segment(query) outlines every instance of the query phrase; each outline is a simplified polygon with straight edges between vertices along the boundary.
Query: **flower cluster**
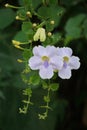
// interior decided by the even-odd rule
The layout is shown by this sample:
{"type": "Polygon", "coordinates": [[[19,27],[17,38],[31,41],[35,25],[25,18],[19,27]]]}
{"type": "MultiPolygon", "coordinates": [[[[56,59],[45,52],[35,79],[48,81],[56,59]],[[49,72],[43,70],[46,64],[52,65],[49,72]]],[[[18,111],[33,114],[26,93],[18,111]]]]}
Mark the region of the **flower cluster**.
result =
{"type": "Polygon", "coordinates": [[[58,76],[63,79],[68,79],[70,78],[72,74],[71,75],[71,70],[75,69],[75,70],[79,68],[80,66],[79,58],[75,56],[72,56],[72,49],[68,47],[60,47],[62,48],[57,47],[57,48],[53,46],[49,46],[51,45],[45,47],[38,45],[40,46],[35,46],[33,49],[33,53],[34,57],[33,55],[29,60],[29,65],[32,70],[39,70],[39,74],[42,79],[51,79],[53,77],[54,73],[54,72],[58,72],[58,76]]]}

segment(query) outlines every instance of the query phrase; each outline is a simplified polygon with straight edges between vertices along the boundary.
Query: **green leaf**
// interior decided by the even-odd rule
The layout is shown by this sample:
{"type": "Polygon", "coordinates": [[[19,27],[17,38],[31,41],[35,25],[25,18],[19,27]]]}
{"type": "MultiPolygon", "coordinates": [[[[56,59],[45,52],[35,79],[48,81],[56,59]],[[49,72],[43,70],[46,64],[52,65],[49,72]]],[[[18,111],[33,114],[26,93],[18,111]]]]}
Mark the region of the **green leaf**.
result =
{"type": "Polygon", "coordinates": [[[14,11],[11,9],[0,9],[0,29],[3,29],[10,25],[15,19],[15,15],[16,16],[14,11]]]}
{"type": "Polygon", "coordinates": [[[46,26],[46,30],[49,32],[53,30],[54,29],[54,25],[51,25],[50,22],[51,21],[47,22],[46,26]]]}
{"type": "Polygon", "coordinates": [[[20,9],[17,11],[17,15],[21,18],[24,18],[25,20],[26,16],[26,10],[24,9],[20,9]]]}
{"type": "Polygon", "coordinates": [[[46,102],[50,102],[50,100],[49,96],[44,96],[44,101],[46,102]]]}
{"type": "Polygon", "coordinates": [[[31,50],[24,50],[23,55],[23,59],[27,61],[28,61],[32,54],[31,50]]]}
{"type": "Polygon", "coordinates": [[[83,26],[83,33],[86,38],[87,38],[87,17],[84,21],[83,26]]]}
{"type": "Polygon", "coordinates": [[[52,21],[50,20],[55,21],[54,26],[57,26],[59,24],[61,17],[64,12],[64,8],[63,8],[59,6],[50,5],[52,6],[48,7],[43,6],[38,9],[38,14],[44,18],[45,19],[50,19],[48,20],[52,21]],[[45,12],[45,13],[44,14],[44,12],[45,12]],[[49,12],[50,12],[50,13],[49,14],[49,12]],[[60,14],[61,14],[61,15],[60,16],[60,14]]]}
{"type": "Polygon", "coordinates": [[[29,37],[22,31],[20,31],[15,35],[14,40],[16,40],[21,42],[25,42],[29,40],[29,37]]]}
{"type": "Polygon", "coordinates": [[[58,4],[58,0],[49,0],[50,2],[50,4],[54,5],[52,4],[57,5],[58,4]]]}
{"type": "Polygon", "coordinates": [[[66,37],[67,39],[67,37],[73,39],[75,39],[80,38],[81,32],[82,31],[81,28],[77,27],[73,27],[71,31],[69,32],[67,32],[66,37]]]}
{"type": "Polygon", "coordinates": [[[29,83],[35,86],[38,85],[39,85],[40,81],[40,78],[38,74],[37,76],[34,72],[34,74],[30,76],[29,83]]]}
{"type": "Polygon", "coordinates": [[[73,17],[68,20],[65,27],[66,35],[66,37],[70,37],[74,39],[79,38],[80,38],[82,29],[81,26],[82,23],[86,16],[85,14],[80,14],[78,15],[73,17]]]}
{"type": "Polygon", "coordinates": [[[59,33],[54,33],[51,38],[52,40],[51,44],[54,45],[60,41],[61,39],[61,34],[59,33]]]}
{"type": "Polygon", "coordinates": [[[36,9],[42,2],[42,0],[32,0],[32,4],[34,9],[36,9]]]}
{"type": "Polygon", "coordinates": [[[23,90],[23,95],[31,95],[32,93],[32,92],[31,88],[25,88],[27,89],[23,90]]]}
{"type": "Polygon", "coordinates": [[[22,31],[28,34],[29,30],[32,29],[32,23],[30,22],[23,22],[22,27],[22,31]]]}
{"type": "Polygon", "coordinates": [[[32,28],[32,23],[30,22],[24,22],[22,25],[22,31],[26,34],[28,35],[30,41],[31,40],[33,39],[34,32],[32,28]]]}
{"type": "Polygon", "coordinates": [[[51,90],[53,91],[57,91],[59,88],[59,84],[57,83],[52,83],[50,86],[51,90]]]}
{"type": "Polygon", "coordinates": [[[44,81],[42,81],[42,85],[43,89],[47,89],[48,88],[48,84],[44,81]]]}
{"type": "Polygon", "coordinates": [[[53,33],[51,37],[47,37],[46,42],[45,40],[44,45],[47,45],[45,46],[49,45],[50,42],[50,45],[55,45],[60,41],[62,36],[61,35],[60,33],[54,33],[54,35],[53,33]]]}
{"type": "Polygon", "coordinates": [[[75,16],[70,18],[67,22],[65,28],[66,32],[67,30],[71,30],[74,26],[77,27],[75,26],[80,26],[80,25],[86,16],[85,14],[79,14],[75,16]]]}
{"type": "Polygon", "coordinates": [[[29,10],[32,4],[32,0],[23,0],[24,5],[27,10],[29,10]]]}

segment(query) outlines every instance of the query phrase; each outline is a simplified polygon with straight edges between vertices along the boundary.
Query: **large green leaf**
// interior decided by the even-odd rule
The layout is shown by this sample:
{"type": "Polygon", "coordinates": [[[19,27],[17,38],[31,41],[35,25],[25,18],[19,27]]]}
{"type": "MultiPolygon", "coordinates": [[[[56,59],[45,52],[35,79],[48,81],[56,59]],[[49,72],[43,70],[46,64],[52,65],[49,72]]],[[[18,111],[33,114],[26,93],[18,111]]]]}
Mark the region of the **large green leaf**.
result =
{"type": "Polygon", "coordinates": [[[83,2],[85,2],[85,0],[61,0],[61,3],[65,5],[71,7],[69,6],[76,5],[82,1],[83,2]]]}
{"type": "Polygon", "coordinates": [[[3,29],[10,25],[15,19],[15,12],[13,10],[9,9],[0,9],[0,29],[3,29]]]}
{"type": "Polygon", "coordinates": [[[87,17],[84,21],[83,26],[83,34],[87,39],[87,17]]]}
{"type": "Polygon", "coordinates": [[[38,9],[38,11],[39,15],[43,17],[45,19],[49,19],[51,22],[51,20],[55,21],[54,26],[58,25],[58,24],[60,21],[62,15],[59,15],[64,13],[64,8],[63,8],[59,6],[50,5],[52,6],[49,7],[43,6],[38,9]],[[44,14],[44,12],[45,12],[45,13],[44,14]]]}
{"type": "Polygon", "coordinates": [[[42,0],[32,0],[32,4],[35,10],[42,2],[42,0]]]}
{"type": "Polygon", "coordinates": [[[82,23],[86,16],[85,14],[79,14],[75,16],[70,18],[67,22],[65,26],[66,36],[66,37],[70,37],[74,39],[79,38],[80,38],[82,29],[82,23]]]}
{"type": "Polygon", "coordinates": [[[34,32],[32,28],[32,23],[30,22],[24,22],[22,25],[22,31],[26,34],[27,34],[30,40],[34,39],[33,38],[34,32]]]}
{"type": "Polygon", "coordinates": [[[29,40],[28,36],[22,31],[20,31],[15,35],[14,40],[16,40],[21,42],[25,42],[29,40]]]}

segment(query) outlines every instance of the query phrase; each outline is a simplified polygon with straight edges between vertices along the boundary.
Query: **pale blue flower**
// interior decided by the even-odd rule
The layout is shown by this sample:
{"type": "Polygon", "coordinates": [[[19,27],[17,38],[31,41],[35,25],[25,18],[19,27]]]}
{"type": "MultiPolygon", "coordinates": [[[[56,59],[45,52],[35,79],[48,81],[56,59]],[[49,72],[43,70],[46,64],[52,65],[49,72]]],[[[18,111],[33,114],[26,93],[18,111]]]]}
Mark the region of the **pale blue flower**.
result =
{"type": "Polygon", "coordinates": [[[75,69],[75,70],[79,69],[80,65],[79,59],[80,60],[78,57],[74,56],[72,56],[72,49],[68,47],[63,47],[61,48],[57,48],[57,55],[61,57],[63,62],[63,66],[62,69],[58,70],[58,76],[63,79],[69,79],[71,76],[71,70],[75,69]]]}
{"type": "Polygon", "coordinates": [[[34,56],[32,56],[29,60],[29,65],[32,70],[39,70],[39,74],[42,79],[48,79],[52,78],[53,74],[54,74],[54,70],[57,70],[55,69],[60,70],[63,66],[63,62],[61,57],[59,56],[57,56],[57,51],[56,47],[52,46],[47,46],[46,48],[42,46],[37,46],[33,48],[33,52],[34,56]]]}

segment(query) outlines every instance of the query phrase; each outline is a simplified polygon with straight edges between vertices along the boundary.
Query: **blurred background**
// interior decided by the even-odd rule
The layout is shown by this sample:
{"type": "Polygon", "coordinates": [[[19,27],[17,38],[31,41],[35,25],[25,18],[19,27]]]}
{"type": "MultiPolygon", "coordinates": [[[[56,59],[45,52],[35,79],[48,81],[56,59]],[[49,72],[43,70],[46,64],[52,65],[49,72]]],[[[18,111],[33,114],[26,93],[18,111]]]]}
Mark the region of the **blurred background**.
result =
{"type": "MultiPolygon", "coordinates": [[[[59,0],[58,2],[60,6],[65,7],[66,11],[59,24],[58,25],[55,30],[58,30],[66,37],[72,36],[72,39],[69,45],[73,50],[74,54],[75,55],[79,56],[81,60],[81,66],[79,70],[75,71],[73,71],[72,76],[72,78],[68,80],[63,80],[59,79],[60,85],[58,92],[54,93],[52,96],[52,104],[51,104],[54,110],[49,112],[49,117],[45,120],[39,120],[37,117],[38,111],[40,112],[39,108],[38,107],[42,102],[42,96],[44,92],[41,88],[34,89],[33,98],[32,97],[33,103],[34,101],[36,105],[32,107],[26,115],[20,114],[19,113],[19,109],[22,105],[21,100],[23,99],[22,90],[27,87],[23,82],[21,78],[21,73],[24,68],[24,65],[17,62],[17,59],[22,57],[21,55],[21,51],[14,48],[11,42],[15,35],[20,31],[21,27],[21,22],[15,20],[16,13],[16,9],[9,9],[4,7],[4,4],[9,3],[17,6],[21,5],[22,1],[20,0],[0,0],[0,130],[34,130],[75,130],[73,129],[82,130],[86,130],[87,128],[87,0],[59,0]]],[[[37,2],[37,0],[34,1],[37,2]]]]}

